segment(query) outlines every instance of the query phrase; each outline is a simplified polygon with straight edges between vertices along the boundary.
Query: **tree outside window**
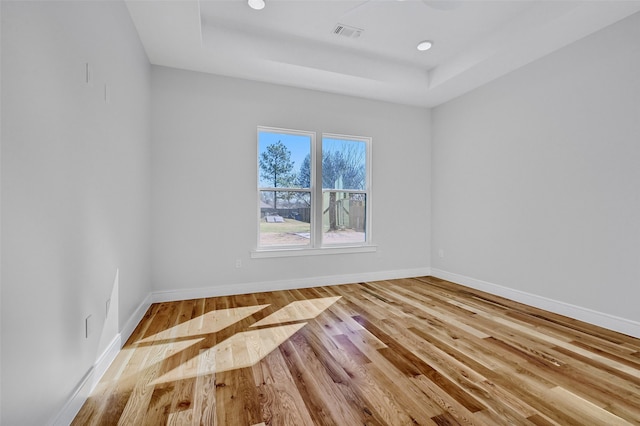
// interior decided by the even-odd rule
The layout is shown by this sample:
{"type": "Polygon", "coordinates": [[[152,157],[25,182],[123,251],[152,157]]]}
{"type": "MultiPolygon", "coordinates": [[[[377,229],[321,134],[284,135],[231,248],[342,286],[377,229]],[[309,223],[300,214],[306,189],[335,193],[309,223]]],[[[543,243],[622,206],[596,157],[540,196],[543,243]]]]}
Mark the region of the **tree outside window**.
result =
{"type": "Polygon", "coordinates": [[[323,134],[319,156],[315,156],[315,134],[311,132],[297,131],[259,127],[258,132],[258,166],[260,205],[259,248],[298,247],[309,247],[314,248],[337,245],[360,245],[368,243],[368,216],[367,203],[369,191],[369,172],[370,138],[323,134]],[[316,173],[320,184],[315,184],[316,173]]]}

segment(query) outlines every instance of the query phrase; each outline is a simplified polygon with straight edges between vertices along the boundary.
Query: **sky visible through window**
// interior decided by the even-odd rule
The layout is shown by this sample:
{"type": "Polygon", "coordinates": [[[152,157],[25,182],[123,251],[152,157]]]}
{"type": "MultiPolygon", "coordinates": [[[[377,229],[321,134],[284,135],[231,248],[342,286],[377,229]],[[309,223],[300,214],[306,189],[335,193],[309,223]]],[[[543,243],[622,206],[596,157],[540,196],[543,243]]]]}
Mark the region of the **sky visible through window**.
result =
{"type": "MultiPolygon", "coordinates": [[[[280,141],[289,151],[291,154],[290,159],[294,164],[293,173],[298,174],[301,166],[306,156],[310,154],[311,146],[311,138],[306,135],[298,135],[267,132],[259,132],[259,158],[267,148],[267,147],[280,141]]],[[[271,182],[265,182],[261,175],[259,185],[262,187],[272,187],[271,182]]]]}
{"type": "MultiPolygon", "coordinates": [[[[305,159],[311,152],[311,137],[307,135],[301,135],[261,131],[259,134],[259,159],[270,145],[280,142],[285,146],[290,153],[290,159],[294,164],[293,169],[291,173],[298,176],[302,165],[305,159]]],[[[366,147],[364,142],[344,139],[326,137],[322,139],[322,149],[325,155],[332,152],[339,151],[345,152],[349,151],[358,159],[351,166],[361,170],[364,174],[365,167],[366,147]],[[348,144],[349,148],[345,148],[348,144]]],[[[260,187],[269,187],[273,186],[271,182],[265,181],[261,172],[258,180],[260,187]]]]}

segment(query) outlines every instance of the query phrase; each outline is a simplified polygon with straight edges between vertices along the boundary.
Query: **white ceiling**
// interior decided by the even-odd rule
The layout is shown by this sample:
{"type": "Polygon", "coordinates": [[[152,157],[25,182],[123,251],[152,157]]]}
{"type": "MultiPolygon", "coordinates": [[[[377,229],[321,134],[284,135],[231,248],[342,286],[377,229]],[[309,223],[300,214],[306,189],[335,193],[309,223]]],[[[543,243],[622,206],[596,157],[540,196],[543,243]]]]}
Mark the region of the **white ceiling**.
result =
{"type": "Polygon", "coordinates": [[[640,0],[599,0],[594,1],[546,0],[359,0],[265,0],[266,8],[258,11],[248,7],[246,0],[128,0],[127,5],[151,63],[166,66],[412,105],[430,107],[449,100],[592,33],[640,10],[640,0]],[[349,38],[332,33],[338,23],[364,30],[359,38],[349,38]],[[415,49],[418,41],[433,40],[434,47],[425,53],[415,49]]]}

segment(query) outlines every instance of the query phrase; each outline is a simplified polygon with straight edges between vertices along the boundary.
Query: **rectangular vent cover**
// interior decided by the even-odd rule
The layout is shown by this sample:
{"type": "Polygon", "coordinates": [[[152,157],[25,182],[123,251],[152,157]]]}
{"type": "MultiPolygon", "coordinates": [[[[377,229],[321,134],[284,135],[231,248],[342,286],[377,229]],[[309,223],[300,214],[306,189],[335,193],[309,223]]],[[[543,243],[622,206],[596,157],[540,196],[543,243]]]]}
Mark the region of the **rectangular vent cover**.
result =
{"type": "Polygon", "coordinates": [[[333,30],[333,34],[345,37],[354,39],[359,38],[364,30],[362,29],[338,23],[333,30]]]}

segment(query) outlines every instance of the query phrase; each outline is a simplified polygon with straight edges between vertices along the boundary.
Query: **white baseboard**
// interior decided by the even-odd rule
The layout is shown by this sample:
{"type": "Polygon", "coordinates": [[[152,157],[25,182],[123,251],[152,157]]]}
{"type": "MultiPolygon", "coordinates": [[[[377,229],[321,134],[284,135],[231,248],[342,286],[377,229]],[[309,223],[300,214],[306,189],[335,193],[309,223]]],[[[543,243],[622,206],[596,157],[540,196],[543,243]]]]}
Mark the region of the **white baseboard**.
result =
{"type": "Polygon", "coordinates": [[[150,292],[145,298],[126,322],[123,326],[120,332],[122,339],[122,343],[121,347],[124,345],[131,335],[144,316],[148,309],[152,303],[152,295],[150,292]]]}
{"type": "Polygon", "coordinates": [[[109,344],[103,353],[99,356],[94,364],[80,381],[63,407],[57,415],[47,423],[50,426],[68,426],[73,420],[80,410],[90,394],[93,390],[116,357],[122,347],[133,332],[151,304],[151,295],[149,293],[133,314],[125,324],[120,333],[115,336],[109,344]]]}
{"type": "Polygon", "coordinates": [[[239,294],[243,294],[282,290],[354,283],[366,281],[373,281],[406,278],[431,275],[431,267],[412,269],[374,272],[368,273],[340,275],[295,279],[259,282],[222,285],[192,289],[160,291],[153,293],[152,298],[153,303],[174,301],[239,294]]]}
{"type": "Polygon", "coordinates": [[[358,274],[337,275],[320,277],[212,286],[211,287],[180,290],[159,291],[148,294],[97,360],[80,382],[60,412],[47,425],[65,426],[71,423],[90,394],[117,355],[123,345],[131,335],[152,303],[174,301],[228,295],[332,285],[424,276],[432,276],[463,285],[558,314],[563,315],[635,337],[640,338],[640,323],[608,314],[569,304],[469,277],[437,269],[428,267],[413,269],[386,271],[358,274]]]}
{"type": "Polygon", "coordinates": [[[469,277],[433,268],[432,271],[432,276],[449,281],[460,284],[495,295],[504,297],[517,302],[582,321],[631,336],[640,338],[640,323],[627,319],[604,313],[537,295],[506,287],[469,277]]]}
{"type": "Polygon", "coordinates": [[[183,290],[176,290],[155,292],[148,294],[124,325],[95,363],[78,384],[61,410],[47,425],[52,426],[67,426],[72,422],[86,400],[137,326],[152,303],[183,300],[228,295],[311,287],[400,278],[406,278],[431,275],[431,268],[420,268],[414,269],[376,272],[372,273],[342,275],[275,281],[235,284],[183,290]]]}
{"type": "Polygon", "coordinates": [[[88,397],[117,355],[121,347],[121,334],[117,334],[108,345],[104,352],[100,355],[95,363],[89,370],[81,380],[72,393],[71,396],[57,415],[46,424],[54,426],[66,426],[71,423],[88,397]]]}

